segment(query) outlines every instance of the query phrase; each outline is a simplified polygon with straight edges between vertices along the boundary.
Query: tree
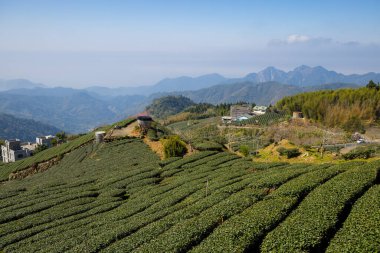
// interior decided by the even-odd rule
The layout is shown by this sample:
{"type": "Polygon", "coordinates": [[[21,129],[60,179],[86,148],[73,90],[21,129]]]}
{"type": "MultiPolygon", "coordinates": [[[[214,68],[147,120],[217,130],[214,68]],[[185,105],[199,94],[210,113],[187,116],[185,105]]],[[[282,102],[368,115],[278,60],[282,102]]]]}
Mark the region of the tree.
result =
{"type": "Polygon", "coordinates": [[[36,154],[44,150],[48,149],[49,148],[45,145],[37,145],[37,146],[33,153],[36,154]]]}
{"type": "Polygon", "coordinates": [[[378,87],[375,82],[372,81],[374,80],[370,80],[368,84],[366,86],[367,88],[374,89],[378,88],[378,87]]]}
{"type": "Polygon", "coordinates": [[[359,117],[355,116],[352,116],[344,123],[343,128],[346,132],[352,133],[357,132],[364,134],[365,133],[365,129],[363,124],[359,117]]]}
{"type": "Polygon", "coordinates": [[[67,136],[65,132],[63,130],[62,132],[58,132],[56,135],[57,139],[58,138],[60,142],[65,142],[67,140],[67,136]]]}

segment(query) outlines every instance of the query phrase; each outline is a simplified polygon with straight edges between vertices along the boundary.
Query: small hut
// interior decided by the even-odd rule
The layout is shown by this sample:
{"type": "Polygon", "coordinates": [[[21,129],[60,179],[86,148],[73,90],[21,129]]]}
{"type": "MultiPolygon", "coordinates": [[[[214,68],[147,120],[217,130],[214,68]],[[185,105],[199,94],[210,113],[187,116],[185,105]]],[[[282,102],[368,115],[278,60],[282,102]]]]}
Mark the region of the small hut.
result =
{"type": "Polygon", "coordinates": [[[137,117],[137,121],[142,133],[145,133],[150,129],[151,125],[151,124],[153,120],[150,116],[144,115],[137,117]]]}
{"type": "Polygon", "coordinates": [[[95,141],[96,143],[100,143],[104,141],[104,137],[106,132],[104,131],[98,131],[96,132],[95,133],[95,141]]]}
{"type": "Polygon", "coordinates": [[[294,113],[293,111],[293,115],[292,118],[295,119],[302,119],[303,117],[303,113],[299,111],[295,111],[294,113]]]}

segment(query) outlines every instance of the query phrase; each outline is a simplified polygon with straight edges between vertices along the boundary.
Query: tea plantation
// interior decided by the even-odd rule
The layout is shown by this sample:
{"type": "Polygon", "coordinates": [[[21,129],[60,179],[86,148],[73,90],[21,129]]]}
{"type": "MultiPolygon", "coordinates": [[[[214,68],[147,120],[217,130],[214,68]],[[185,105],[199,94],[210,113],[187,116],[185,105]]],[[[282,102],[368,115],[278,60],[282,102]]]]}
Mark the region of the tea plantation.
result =
{"type": "MultiPolygon", "coordinates": [[[[87,143],[66,154],[59,162],[48,170],[23,179],[5,182],[0,185],[0,251],[11,252],[236,252],[380,252],[380,162],[350,162],[337,165],[316,165],[276,163],[256,163],[229,153],[213,151],[200,152],[184,158],[173,158],[162,161],[139,139],[125,139],[101,144],[87,143]]],[[[23,163],[32,163],[26,159],[23,163]]]]}

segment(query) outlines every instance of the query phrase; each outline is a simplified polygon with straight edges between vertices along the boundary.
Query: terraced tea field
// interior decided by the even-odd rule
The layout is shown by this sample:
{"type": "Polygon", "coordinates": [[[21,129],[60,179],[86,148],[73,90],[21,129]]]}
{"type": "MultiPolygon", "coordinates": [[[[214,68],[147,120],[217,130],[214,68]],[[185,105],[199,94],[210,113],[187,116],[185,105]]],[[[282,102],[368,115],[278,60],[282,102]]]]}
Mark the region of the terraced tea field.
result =
{"type": "Polygon", "coordinates": [[[228,153],[209,151],[197,153],[191,156],[160,161],[141,140],[129,139],[100,144],[88,144],[72,151],[48,171],[0,185],[0,249],[7,252],[232,252],[380,252],[380,212],[379,161],[368,163],[354,162],[337,165],[315,165],[276,163],[255,163],[228,153]]]}

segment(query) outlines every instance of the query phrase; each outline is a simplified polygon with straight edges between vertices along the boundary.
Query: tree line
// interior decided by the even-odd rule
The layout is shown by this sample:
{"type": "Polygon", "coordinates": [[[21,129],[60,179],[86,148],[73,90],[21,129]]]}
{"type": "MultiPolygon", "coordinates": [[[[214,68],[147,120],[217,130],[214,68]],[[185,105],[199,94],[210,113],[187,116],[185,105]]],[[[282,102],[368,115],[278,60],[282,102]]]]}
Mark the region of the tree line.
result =
{"type": "Polygon", "coordinates": [[[328,90],[303,93],[292,96],[286,97],[277,102],[276,108],[280,110],[285,111],[290,114],[295,111],[301,111],[306,118],[312,119],[330,126],[350,127],[350,125],[364,122],[377,122],[380,118],[380,84],[376,84],[371,80],[365,87],[357,89],[350,89],[328,90]]]}

